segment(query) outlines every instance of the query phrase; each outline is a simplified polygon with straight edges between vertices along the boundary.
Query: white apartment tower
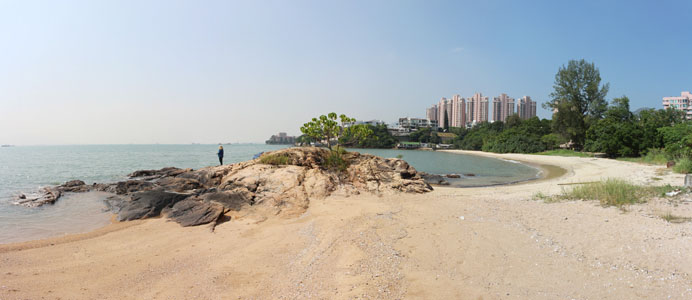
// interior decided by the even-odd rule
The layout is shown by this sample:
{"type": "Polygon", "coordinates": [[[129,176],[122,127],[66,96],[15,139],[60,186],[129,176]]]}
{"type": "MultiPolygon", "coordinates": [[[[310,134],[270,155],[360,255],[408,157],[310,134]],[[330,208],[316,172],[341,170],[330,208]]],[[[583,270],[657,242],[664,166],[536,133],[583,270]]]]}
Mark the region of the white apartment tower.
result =
{"type": "Polygon", "coordinates": [[[517,110],[521,119],[528,119],[536,116],[536,102],[531,100],[531,96],[525,96],[520,99],[518,104],[517,106],[517,110]]]}
{"type": "Polygon", "coordinates": [[[688,91],[683,91],[679,97],[663,97],[662,104],[664,109],[672,108],[673,109],[678,109],[684,111],[687,119],[689,120],[692,119],[692,94],[688,91]]]}
{"type": "Polygon", "coordinates": [[[492,121],[496,122],[497,121],[502,121],[502,122],[506,121],[507,117],[515,113],[515,99],[508,96],[503,92],[499,97],[494,97],[493,102],[493,114],[492,121]]]}
{"type": "Polygon", "coordinates": [[[473,97],[467,98],[467,107],[466,112],[467,114],[466,121],[475,123],[486,122],[488,121],[488,110],[489,106],[488,97],[483,97],[482,93],[476,93],[473,97]]]}

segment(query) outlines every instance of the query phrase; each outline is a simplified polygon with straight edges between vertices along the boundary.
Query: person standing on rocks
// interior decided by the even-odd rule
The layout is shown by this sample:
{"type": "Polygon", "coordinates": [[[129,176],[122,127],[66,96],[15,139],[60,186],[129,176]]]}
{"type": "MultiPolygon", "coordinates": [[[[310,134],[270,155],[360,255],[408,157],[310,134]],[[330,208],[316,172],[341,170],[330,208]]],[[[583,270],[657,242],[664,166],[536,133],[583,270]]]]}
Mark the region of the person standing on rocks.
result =
{"type": "Polygon", "coordinates": [[[224,150],[222,146],[219,146],[219,149],[217,153],[219,159],[220,165],[223,165],[224,150]]]}

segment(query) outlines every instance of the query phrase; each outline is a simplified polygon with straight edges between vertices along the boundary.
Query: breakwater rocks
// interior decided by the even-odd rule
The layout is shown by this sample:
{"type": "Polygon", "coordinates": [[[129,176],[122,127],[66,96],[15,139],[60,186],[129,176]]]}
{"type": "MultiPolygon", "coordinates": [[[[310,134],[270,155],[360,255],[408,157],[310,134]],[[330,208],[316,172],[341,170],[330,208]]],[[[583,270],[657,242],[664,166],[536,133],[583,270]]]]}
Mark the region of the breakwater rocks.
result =
{"type": "Polygon", "coordinates": [[[55,202],[65,192],[103,191],[113,193],[106,201],[110,209],[116,213],[120,221],[140,219],[164,215],[184,226],[190,226],[215,222],[227,211],[238,211],[252,207],[269,215],[294,216],[301,214],[308,208],[310,199],[327,197],[332,194],[354,195],[363,192],[378,194],[405,193],[427,193],[433,189],[412,166],[400,159],[385,159],[371,155],[347,152],[342,156],[348,165],[340,170],[327,167],[330,153],[327,149],[311,147],[291,148],[265,153],[258,159],[229,165],[192,169],[165,168],[158,170],[140,170],[129,175],[129,180],[107,184],[98,183],[87,185],[81,181],[75,180],[56,187],[46,188],[37,197],[18,199],[17,204],[34,207],[55,202]]]}

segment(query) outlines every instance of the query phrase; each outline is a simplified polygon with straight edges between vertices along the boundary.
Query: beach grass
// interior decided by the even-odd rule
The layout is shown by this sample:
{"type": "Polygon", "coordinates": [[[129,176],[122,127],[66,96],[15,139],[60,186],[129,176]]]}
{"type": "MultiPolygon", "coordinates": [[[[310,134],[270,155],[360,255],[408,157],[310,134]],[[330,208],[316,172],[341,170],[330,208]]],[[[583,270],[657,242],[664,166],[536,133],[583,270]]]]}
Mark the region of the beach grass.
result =
{"type": "Polygon", "coordinates": [[[570,157],[593,157],[593,155],[589,153],[581,152],[572,150],[564,149],[558,149],[554,150],[550,150],[542,152],[536,153],[534,154],[539,155],[559,156],[570,157]]]}
{"type": "Polygon", "coordinates": [[[684,158],[677,160],[675,166],[673,166],[673,171],[677,173],[686,174],[692,173],[692,160],[688,158],[684,158]]]}
{"type": "Polygon", "coordinates": [[[283,154],[265,154],[260,157],[260,163],[264,164],[277,165],[288,165],[290,161],[290,159],[287,155],[283,154]]]}
{"type": "Polygon", "coordinates": [[[564,189],[561,194],[543,199],[546,202],[557,202],[563,200],[598,200],[603,207],[614,206],[621,208],[627,205],[639,203],[645,203],[650,197],[664,196],[666,192],[669,192],[677,188],[669,185],[661,186],[644,186],[636,185],[620,179],[608,179],[600,181],[577,185],[571,189],[564,189]]]}
{"type": "Polygon", "coordinates": [[[618,160],[631,162],[640,163],[654,165],[664,165],[670,160],[666,156],[664,151],[660,149],[649,149],[646,155],[639,157],[621,157],[616,159],[618,160]]]}

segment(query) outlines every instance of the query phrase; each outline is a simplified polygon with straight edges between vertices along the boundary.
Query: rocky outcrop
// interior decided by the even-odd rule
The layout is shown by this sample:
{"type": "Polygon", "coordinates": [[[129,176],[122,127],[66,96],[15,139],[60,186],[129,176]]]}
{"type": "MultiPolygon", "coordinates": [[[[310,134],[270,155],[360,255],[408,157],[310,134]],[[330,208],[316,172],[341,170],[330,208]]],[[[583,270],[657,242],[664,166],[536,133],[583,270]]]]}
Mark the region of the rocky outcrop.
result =
{"type": "Polygon", "coordinates": [[[93,190],[112,192],[117,195],[107,199],[107,204],[118,216],[121,221],[154,217],[163,214],[185,227],[217,221],[225,211],[240,211],[246,208],[258,209],[271,215],[294,216],[303,213],[308,207],[311,199],[324,198],[336,191],[351,194],[366,192],[377,194],[406,193],[424,193],[432,190],[430,184],[409,164],[399,159],[385,159],[371,155],[356,153],[345,153],[342,158],[349,163],[345,169],[337,170],[327,167],[327,160],[331,152],[322,148],[309,147],[305,148],[290,148],[262,154],[281,156],[283,165],[262,164],[262,158],[235,164],[197,169],[166,168],[159,170],[144,170],[131,173],[128,180],[111,184],[94,184],[90,186],[81,181],[71,181],[55,188],[57,195],[46,195],[46,203],[57,200],[61,192],[78,192],[93,190]]]}
{"type": "Polygon", "coordinates": [[[178,202],[187,198],[190,195],[163,191],[144,191],[134,193],[120,205],[115,205],[121,207],[118,213],[118,220],[121,221],[133,220],[159,216],[161,212],[164,208],[171,208],[178,202]]]}

